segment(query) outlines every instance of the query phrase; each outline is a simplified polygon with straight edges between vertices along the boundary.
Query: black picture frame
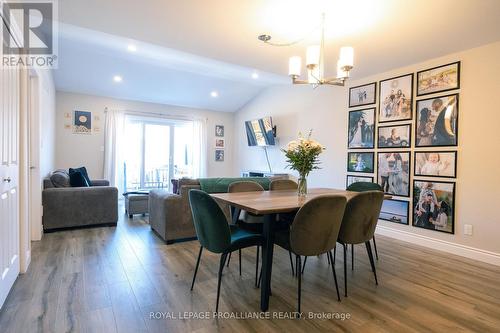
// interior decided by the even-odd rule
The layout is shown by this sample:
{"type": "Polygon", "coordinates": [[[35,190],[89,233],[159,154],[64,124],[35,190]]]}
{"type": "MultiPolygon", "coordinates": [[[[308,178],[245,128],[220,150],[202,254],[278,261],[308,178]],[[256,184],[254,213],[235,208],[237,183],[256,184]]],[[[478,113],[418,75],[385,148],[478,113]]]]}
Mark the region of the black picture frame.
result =
{"type": "Polygon", "coordinates": [[[384,213],[383,208],[383,204],[380,214],[379,219],[393,223],[404,225],[409,225],[410,217],[410,201],[397,199],[387,199],[383,202],[390,201],[397,202],[401,202],[405,204],[406,205],[405,209],[406,213],[406,223],[398,222],[395,219],[391,218],[392,219],[382,217],[384,213]]]}
{"type": "Polygon", "coordinates": [[[374,172],[374,167],[375,163],[374,158],[374,152],[348,152],[347,165],[347,170],[348,172],[357,173],[362,173],[373,174],[374,172]],[[351,166],[349,161],[351,160],[350,156],[354,154],[360,154],[371,155],[371,169],[370,167],[366,168],[369,170],[359,171],[354,170],[356,169],[351,169],[350,166],[351,166]]]}
{"type": "Polygon", "coordinates": [[[373,183],[374,181],[374,177],[372,176],[366,176],[350,175],[346,175],[346,188],[350,185],[349,182],[349,177],[362,178],[366,179],[370,179],[369,183],[370,182],[373,183]]]}
{"type": "Polygon", "coordinates": [[[461,65],[461,61],[458,61],[450,63],[430,68],[424,70],[418,71],[416,77],[417,77],[416,94],[417,97],[446,92],[448,91],[460,89],[460,79],[461,65]],[[457,68],[457,82],[455,87],[453,87],[422,93],[420,91],[420,82],[421,80],[420,75],[423,73],[450,66],[451,66],[456,64],[457,68]]]}
{"type": "Polygon", "coordinates": [[[218,137],[224,137],[224,125],[215,125],[215,136],[218,137]]]}
{"type": "Polygon", "coordinates": [[[348,133],[347,137],[348,139],[347,144],[347,148],[350,149],[372,149],[375,147],[375,143],[376,121],[376,108],[374,107],[372,108],[360,109],[352,110],[348,112],[348,128],[347,126],[348,133]],[[351,114],[361,112],[366,112],[368,111],[372,112],[373,116],[372,132],[371,145],[369,146],[362,146],[358,147],[354,146],[350,146],[350,141],[349,143],[350,136],[351,114]]]}
{"type": "Polygon", "coordinates": [[[440,147],[438,148],[447,147],[454,147],[458,146],[459,132],[459,120],[460,108],[459,106],[460,102],[459,93],[452,94],[440,96],[437,96],[429,98],[420,99],[416,101],[415,110],[415,118],[414,122],[415,130],[415,148],[419,148],[440,147]],[[424,102],[433,100],[438,99],[453,97],[454,96],[456,100],[456,110],[455,133],[455,142],[451,144],[445,144],[441,145],[437,144],[420,144],[418,140],[419,140],[419,134],[420,132],[419,127],[420,109],[419,105],[424,102]]]}
{"type": "Polygon", "coordinates": [[[443,178],[456,179],[457,173],[457,151],[453,151],[449,150],[445,151],[422,151],[418,150],[420,151],[414,151],[414,176],[419,177],[443,178]],[[454,157],[453,176],[445,176],[439,175],[423,174],[417,173],[417,154],[431,154],[429,153],[450,154],[448,153],[454,154],[454,157]]]}
{"type": "MultiPolygon", "coordinates": [[[[413,191],[412,196],[413,194],[412,205],[412,226],[419,228],[440,232],[448,234],[455,234],[455,222],[456,214],[455,216],[456,190],[456,182],[446,181],[423,180],[419,179],[413,179],[413,191]],[[451,231],[447,231],[443,230],[427,228],[421,225],[417,222],[415,210],[416,210],[417,201],[420,199],[420,193],[416,196],[416,190],[420,188],[416,186],[417,182],[423,183],[424,182],[436,184],[452,184],[451,198],[452,202],[451,212],[452,220],[451,231]]],[[[449,211],[448,215],[451,213],[449,211]]]]}
{"type": "Polygon", "coordinates": [[[393,125],[378,126],[377,131],[377,148],[382,149],[386,149],[405,148],[411,148],[412,132],[412,123],[402,124],[397,123],[393,125]],[[407,143],[406,145],[382,146],[381,147],[380,133],[380,129],[383,128],[392,128],[395,127],[408,127],[408,138],[407,143]]]}
{"type": "Polygon", "coordinates": [[[414,73],[405,74],[382,80],[379,83],[378,112],[377,118],[379,123],[395,122],[412,120],[413,114],[413,105],[414,101],[413,97],[414,83],[414,73]],[[382,120],[386,117],[382,117],[381,114],[383,107],[382,105],[383,103],[382,95],[383,85],[385,82],[392,81],[396,79],[404,78],[405,77],[410,77],[410,90],[409,94],[410,102],[408,103],[409,107],[408,117],[399,119],[394,119],[382,120]]]}
{"type": "Polygon", "coordinates": [[[214,155],[216,163],[217,162],[224,162],[225,158],[225,150],[223,149],[215,149],[215,155],[214,155]]]}
{"type": "Polygon", "coordinates": [[[377,162],[376,183],[379,184],[384,189],[384,193],[395,196],[404,197],[410,197],[411,195],[410,191],[411,171],[411,151],[380,151],[382,152],[377,152],[377,162]],[[407,183],[407,195],[403,194],[388,192],[386,192],[384,187],[379,180],[380,172],[379,167],[380,169],[379,156],[382,154],[396,154],[407,155],[408,157],[408,168],[407,172],[408,176],[407,183]]]}
{"type": "Polygon", "coordinates": [[[370,83],[349,88],[349,97],[348,106],[349,108],[369,105],[376,104],[377,96],[377,81],[370,83]],[[366,103],[357,104],[353,104],[351,92],[353,91],[351,90],[359,89],[359,88],[372,86],[373,84],[373,101],[369,101],[366,103]]]}

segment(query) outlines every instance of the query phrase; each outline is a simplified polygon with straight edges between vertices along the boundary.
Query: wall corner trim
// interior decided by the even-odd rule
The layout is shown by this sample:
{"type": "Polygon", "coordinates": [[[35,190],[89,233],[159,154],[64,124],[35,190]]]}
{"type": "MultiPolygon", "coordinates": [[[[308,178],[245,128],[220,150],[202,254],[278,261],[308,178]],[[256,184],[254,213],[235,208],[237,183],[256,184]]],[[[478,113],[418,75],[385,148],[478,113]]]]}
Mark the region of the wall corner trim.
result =
{"type": "Polygon", "coordinates": [[[500,253],[497,253],[463,245],[437,239],[400,230],[393,229],[385,226],[378,225],[376,231],[377,234],[397,239],[403,241],[441,251],[479,261],[498,266],[500,266],[500,253]]]}

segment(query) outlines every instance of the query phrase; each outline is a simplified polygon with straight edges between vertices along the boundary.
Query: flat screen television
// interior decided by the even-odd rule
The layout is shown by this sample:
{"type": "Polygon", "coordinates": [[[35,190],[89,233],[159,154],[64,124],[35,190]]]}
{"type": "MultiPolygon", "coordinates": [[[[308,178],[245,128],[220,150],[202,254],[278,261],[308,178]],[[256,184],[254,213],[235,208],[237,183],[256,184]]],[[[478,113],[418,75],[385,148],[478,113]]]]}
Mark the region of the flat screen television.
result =
{"type": "Polygon", "coordinates": [[[273,130],[272,117],[266,117],[264,118],[247,121],[245,123],[248,145],[251,146],[266,146],[275,145],[275,139],[273,130]]]}

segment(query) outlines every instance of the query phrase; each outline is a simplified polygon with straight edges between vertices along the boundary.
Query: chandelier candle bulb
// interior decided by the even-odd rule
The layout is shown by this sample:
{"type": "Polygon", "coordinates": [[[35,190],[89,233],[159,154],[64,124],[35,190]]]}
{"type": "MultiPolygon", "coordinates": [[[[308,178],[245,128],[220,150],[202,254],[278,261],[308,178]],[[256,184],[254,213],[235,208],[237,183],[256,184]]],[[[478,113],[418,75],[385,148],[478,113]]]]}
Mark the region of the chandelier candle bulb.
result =
{"type": "Polygon", "coordinates": [[[294,57],[290,57],[289,62],[289,76],[294,76],[299,77],[301,73],[301,57],[297,56],[292,56],[294,57]]]}
{"type": "Polygon", "coordinates": [[[319,65],[320,55],[320,46],[318,45],[313,45],[308,47],[307,46],[306,55],[306,65],[309,69],[309,67],[313,67],[319,65]]]}
{"type": "Polygon", "coordinates": [[[340,63],[343,69],[347,68],[351,69],[354,65],[354,61],[353,60],[354,56],[354,52],[352,47],[341,47],[340,52],[340,63]]]}
{"type": "Polygon", "coordinates": [[[337,62],[337,79],[347,78],[349,76],[348,72],[344,70],[340,58],[337,62]]]}

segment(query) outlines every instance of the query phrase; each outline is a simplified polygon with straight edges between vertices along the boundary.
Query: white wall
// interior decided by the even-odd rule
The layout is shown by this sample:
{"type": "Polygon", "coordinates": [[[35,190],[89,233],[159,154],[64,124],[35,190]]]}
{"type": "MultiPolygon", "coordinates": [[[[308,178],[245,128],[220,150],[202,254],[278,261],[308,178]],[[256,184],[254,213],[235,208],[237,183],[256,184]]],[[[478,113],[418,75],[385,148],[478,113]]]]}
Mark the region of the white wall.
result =
{"type": "MultiPolygon", "coordinates": [[[[232,176],[233,155],[232,151],[233,133],[232,129],[234,114],[173,106],[116,99],[98,96],[64,92],[58,91],[56,99],[56,168],[62,168],[66,169],[72,167],[86,166],[91,178],[103,178],[103,162],[104,154],[102,150],[104,143],[104,108],[122,110],[162,113],[170,115],[185,115],[207,118],[207,155],[208,161],[207,176],[211,177],[226,176],[232,176]],[[100,132],[89,135],[81,135],[73,134],[71,129],[64,129],[65,123],[71,123],[64,118],[65,113],[72,114],[73,110],[91,111],[93,116],[100,115],[100,132]],[[214,158],[215,150],[215,124],[225,126],[226,153],[224,162],[215,162],[214,158]]],[[[93,119],[93,127],[98,125],[93,119]]]]}
{"type": "Polygon", "coordinates": [[[48,175],[54,169],[56,149],[55,145],[56,139],[56,94],[51,70],[37,70],[39,86],[40,123],[40,134],[41,138],[40,147],[40,174],[42,178],[48,175]]]}
{"type": "MultiPolygon", "coordinates": [[[[351,87],[417,71],[458,60],[462,60],[459,117],[458,175],[457,180],[455,235],[451,235],[383,221],[379,223],[385,234],[493,263],[500,264],[500,217],[496,207],[500,202],[500,174],[497,169],[500,165],[500,133],[498,128],[500,109],[496,102],[500,87],[500,42],[483,46],[350,82],[351,87]],[[466,223],[474,226],[473,236],[463,236],[463,227],[466,223]]],[[[278,130],[279,143],[282,147],[300,130],[305,131],[311,127],[314,131],[314,137],[326,146],[327,150],[322,158],[322,170],[312,172],[309,181],[310,186],[325,186],[345,188],[347,155],[347,140],[348,88],[320,87],[315,90],[309,87],[288,86],[268,89],[247,105],[237,112],[234,125],[237,144],[235,151],[235,173],[245,168],[262,169],[266,166],[263,155],[256,148],[246,147],[243,121],[263,116],[272,116],[278,130]]],[[[285,169],[283,154],[276,148],[269,151],[275,170],[285,169]]]]}

